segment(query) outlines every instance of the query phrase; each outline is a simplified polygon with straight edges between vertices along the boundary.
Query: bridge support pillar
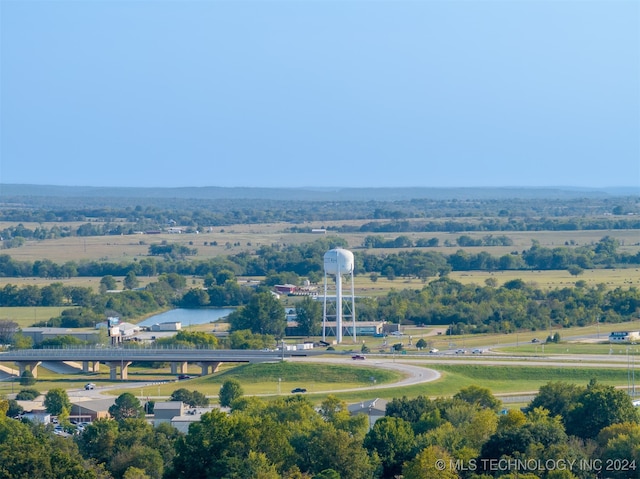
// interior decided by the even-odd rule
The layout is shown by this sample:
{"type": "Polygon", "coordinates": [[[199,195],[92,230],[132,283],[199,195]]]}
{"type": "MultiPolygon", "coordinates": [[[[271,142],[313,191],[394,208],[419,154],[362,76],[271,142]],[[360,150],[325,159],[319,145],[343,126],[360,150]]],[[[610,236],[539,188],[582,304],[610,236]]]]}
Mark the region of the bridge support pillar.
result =
{"type": "Polygon", "coordinates": [[[16,361],[17,366],[18,364],[20,378],[27,369],[31,372],[34,378],[37,378],[37,369],[41,362],[42,361],[16,361]]]}
{"type": "Polygon", "coordinates": [[[186,374],[187,370],[187,365],[189,364],[185,361],[181,361],[179,362],[172,362],[170,366],[171,368],[171,373],[174,374],[186,374]]]}
{"type": "Polygon", "coordinates": [[[117,374],[118,367],[120,367],[120,380],[124,380],[128,379],[128,366],[133,362],[129,361],[119,361],[115,362],[109,362],[105,363],[110,367],[110,380],[114,380],[118,379],[117,374]]]}
{"type": "Polygon", "coordinates": [[[83,361],[82,364],[82,368],[83,372],[91,372],[98,373],[99,371],[100,362],[98,361],[83,361]]]}
{"type": "Polygon", "coordinates": [[[201,362],[197,363],[200,365],[202,371],[201,373],[204,377],[204,375],[208,375],[210,369],[212,374],[216,372],[221,364],[223,363],[221,362],[215,361],[213,362],[201,362]]]}

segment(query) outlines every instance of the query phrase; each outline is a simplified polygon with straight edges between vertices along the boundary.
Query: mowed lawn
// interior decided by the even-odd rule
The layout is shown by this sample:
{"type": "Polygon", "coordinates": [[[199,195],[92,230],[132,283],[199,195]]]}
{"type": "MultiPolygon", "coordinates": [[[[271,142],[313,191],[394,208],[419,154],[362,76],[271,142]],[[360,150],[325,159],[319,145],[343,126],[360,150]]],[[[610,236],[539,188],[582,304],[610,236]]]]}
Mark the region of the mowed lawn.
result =
{"type": "MultiPolygon", "coordinates": [[[[401,376],[397,373],[371,367],[284,362],[246,365],[227,365],[221,373],[197,378],[198,368],[194,366],[189,368],[189,374],[194,375],[193,379],[179,381],[164,368],[157,370],[142,368],[131,368],[127,387],[110,389],[104,393],[116,396],[128,391],[141,399],[166,399],[176,390],[182,388],[199,391],[215,400],[223,381],[229,378],[237,379],[243,387],[245,394],[271,397],[291,394],[292,388],[301,387],[308,389],[307,396],[317,403],[331,393],[348,402],[356,402],[378,397],[386,399],[405,396],[449,397],[461,389],[473,385],[489,388],[495,394],[535,394],[541,386],[551,381],[560,381],[585,385],[593,378],[604,384],[625,387],[629,384],[629,373],[626,369],[569,367],[563,368],[519,366],[506,365],[502,366],[447,364],[424,366],[441,372],[442,376],[439,380],[419,385],[378,389],[369,389],[373,384],[372,378],[376,378],[376,385],[385,384],[398,380],[401,376]],[[358,387],[358,391],[342,392],[336,391],[358,387]]],[[[58,387],[70,390],[83,390],[84,383],[93,382],[99,387],[117,385],[123,382],[109,380],[107,370],[103,366],[101,374],[80,374],[65,376],[54,374],[44,368],[39,369],[39,379],[34,388],[42,392],[58,387]]],[[[18,383],[0,382],[0,395],[18,392],[21,388],[18,383]]]]}
{"type": "Polygon", "coordinates": [[[61,312],[69,307],[0,307],[0,320],[7,320],[16,322],[20,328],[30,327],[34,324],[42,321],[46,321],[54,317],[60,316],[61,312]]]}

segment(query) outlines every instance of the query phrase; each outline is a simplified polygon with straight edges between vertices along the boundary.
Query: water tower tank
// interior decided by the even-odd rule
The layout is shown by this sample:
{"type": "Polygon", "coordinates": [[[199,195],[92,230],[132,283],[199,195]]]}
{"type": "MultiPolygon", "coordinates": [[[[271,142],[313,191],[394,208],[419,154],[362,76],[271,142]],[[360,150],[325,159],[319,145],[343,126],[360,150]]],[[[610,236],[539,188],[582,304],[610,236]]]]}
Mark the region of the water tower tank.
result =
{"type": "Polygon", "coordinates": [[[341,248],[336,248],[325,253],[324,258],[324,269],[326,274],[334,275],[341,274],[349,274],[353,272],[354,266],[354,256],[352,252],[341,248]]]}

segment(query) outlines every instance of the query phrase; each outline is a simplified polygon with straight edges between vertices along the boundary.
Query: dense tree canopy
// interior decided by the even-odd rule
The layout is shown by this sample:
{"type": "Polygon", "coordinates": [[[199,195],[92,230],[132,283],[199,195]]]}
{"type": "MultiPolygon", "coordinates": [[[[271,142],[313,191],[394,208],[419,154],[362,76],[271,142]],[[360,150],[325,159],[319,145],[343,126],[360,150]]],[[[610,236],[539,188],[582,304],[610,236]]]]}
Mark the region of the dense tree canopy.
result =
{"type": "MultiPolygon", "coordinates": [[[[546,384],[532,404],[553,404],[555,397],[561,403],[574,396],[576,409],[563,404],[555,415],[543,406],[530,408],[526,414],[517,408],[497,415],[483,387],[473,385],[462,389],[454,397],[431,399],[423,397],[394,399],[387,404],[387,414],[369,430],[367,415],[350,416],[345,402],[330,395],[317,408],[302,394],[265,401],[252,396],[235,400],[233,411],[228,414],[217,410],[202,415],[201,420],[191,423],[188,434],[183,435],[166,423],[153,427],[139,417],[94,420],[76,439],[54,437],[46,427],[21,423],[5,416],[9,402],[0,400],[0,477],[23,477],[107,479],[148,477],[156,479],[205,478],[266,478],[309,479],[315,477],[338,477],[348,479],[392,479],[400,474],[410,478],[437,478],[482,479],[510,477],[544,479],[588,479],[594,475],[585,465],[609,460],[619,468],[609,470],[607,476],[616,479],[638,478],[638,468],[631,469],[640,458],[640,423],[626,393],[592,382],[582,388],[555,382],[546,384]],[[531,470],[538,464],[562,464],[575,460],[572,470],[531,470]],[[496,468],[497,461],[503,461],[507,468],[496,468]]],[[[192,393],[179,388],[171,399],[182,400],[192,393]]],[[[116,402],[121,405],[132,401],[124,393],[116,402]]]]}
{"type": "Polygon", "coordinates": [[[272,293],[268,292],[256,293],[247,305],[233,312],[229,317],[229,321],[233,331],[250,329],[253,333],[266,334],[271,335],[277,338],[281,338],[284,334],[286,323],[284,307],[272,293]]]}

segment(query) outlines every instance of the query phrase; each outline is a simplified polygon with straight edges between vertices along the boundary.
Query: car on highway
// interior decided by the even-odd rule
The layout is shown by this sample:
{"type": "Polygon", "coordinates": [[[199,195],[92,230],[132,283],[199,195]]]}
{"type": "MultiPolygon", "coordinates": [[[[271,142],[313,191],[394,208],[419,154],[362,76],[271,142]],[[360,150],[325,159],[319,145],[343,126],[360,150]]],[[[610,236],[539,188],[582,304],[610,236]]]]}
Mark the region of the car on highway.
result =
{"type": "Polygon", "coordinates": [[[191,379],[192,377],[188,375],[184,374],[178,376],[178,380],[184,380],[191,379]]]}
{"type": "Polygon", "coordinates": [[[400,331],[394,331],[390,333],[391,336],[395,336],[398,337],[403,336],[403,333],[400,331]]]}
{"type": "Polygon", "coordinates": [[[354,360],[365,360],[366,358],[366,356],[357,354],[355,355],[353,355],[352,358],[354,360]]]}
{"type": "Polygon", "coordinates": [[[305,393],[308,391],[304,388],[301,388],[297,387],[299,388],[295,388],[290,392],[293,393],[305,393]]]}
{"type": "Polygon", "coordinates": [[[435,348],[431,348],[429,351],[430,354],[434,354],[439,352],[439,349],[435,348]]]}
{"type": "Polygon", "coordinates": [[[481,349],[473,349],[472,352],[472,354],[483,354],[484,351],[481,349]]]}
{"type": "Polygon", "coordinates": [[[539,339],[535,338],[534,338],[530,341],[533,343],[538,343],[540,342],[539,339]]]}
{"type": "Polygon", "coordinates": [[[455,352],[455,354],[465,354],[468,352],[464,349],[457,349],[455,352]]]}
{"type": "Polygon", "coordinates": [[[94,383],[87,383],[84,387],[85,390],[94,390],[96,386],[94,383]]]}

